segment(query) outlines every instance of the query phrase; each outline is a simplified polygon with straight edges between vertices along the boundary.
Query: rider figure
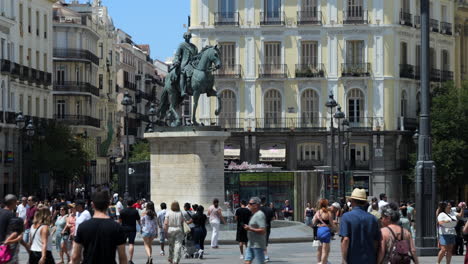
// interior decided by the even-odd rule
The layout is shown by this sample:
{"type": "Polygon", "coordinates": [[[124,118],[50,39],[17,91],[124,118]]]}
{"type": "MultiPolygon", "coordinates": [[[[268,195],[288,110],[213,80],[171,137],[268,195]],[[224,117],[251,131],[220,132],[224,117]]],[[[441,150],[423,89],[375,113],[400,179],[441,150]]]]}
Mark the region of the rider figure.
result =
{"type": "Polygon", "coordinates": [[[196,46],[189,42],[192,36],[190,32],[186,32],[183,36],[186,42],[181,43],[178,48],[176,52],[173,64],[176,69],[180,70],[180,82],[181,96],[184,97],[187,95],[187,82],[188,84],[187,74],[185,71],[185,66],[191,62],[192,58],[198,54],[198,50],[196,46]]]}

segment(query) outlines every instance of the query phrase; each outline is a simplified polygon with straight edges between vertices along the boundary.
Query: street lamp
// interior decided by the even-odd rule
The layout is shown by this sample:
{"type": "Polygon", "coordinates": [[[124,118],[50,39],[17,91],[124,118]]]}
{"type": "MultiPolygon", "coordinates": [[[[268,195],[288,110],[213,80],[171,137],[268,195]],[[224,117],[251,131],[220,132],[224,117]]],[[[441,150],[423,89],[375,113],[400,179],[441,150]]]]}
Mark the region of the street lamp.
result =
{"type": "Polygon", "coordinates": [[[156,105],[153,103],[151,103],[150,108],[148,112],[149,120],[150,120],[150,124],[147,132],[150,133],[154,132],[154,124],[156,123],[157,119],[157,114],[156,105]]]}
{"type": "MultiPolygon", "coordinates": [[[[331,143],[331,164],[330,169],[331,179],[333,179],[334,171],[334,147],[335,149],[334,142],[334,138],[333,131],[334,133],[333,114],[333,108],[337,107],[337,102],[335,101],[334,96],[332,91],[330,91],[328,100],[327,101],[325,105],[326,107],[330,109],[330,123],[331,143]]],[[[330,195],[332,192],[332,187],[330,190],[330,195]]],[[[332,198],[331,195],[330,198],[332,198]]]]}
{"type": "Polygon", "coordinates": [[[34,136],[35,132],[35,128],[33,124],[33,122],[31,119],[26,127],[26,132],[27,136],[32,137],[34,136]]]}
{"type": "Polygon", "coordinates": [[[125,91],[124,96],[121,103],[124,107],[125,115],[125,120],[124,125],[126,137],[125,152],[125,188],[124,199],[128,201],[129,195],[128,189],[129,165],[129,136],[128,129],[129,131],[128,116],[129,112],[132,110],[133,102],[131,97],[128,92],[129,91],[125,91]]]}
{"type": "MultiPolygon", "coordinates": [[[[339,150],[338,157],[338,167],[340,187],[342,197],[345,198],[344,187],[344,183],[342,173],[342,151],[341,144],[339,144],[338,147],[338,152],[339,150]]],[[[341,120],[345,118],[345,114],[340,110],[342,109],[340,105],[338,105],[337,110],[333,116],[336,120],[337,118],[338,136],[338,142],[342,142],[340,132],[341,120]]]]}
{"type": "Polygon", "coordinates": [[[26,121],[26,120],[22,112],[19,112],[16,117],[15,120],[16,125],[19,131],[19,137],[20,163],[19,182],[20,180],[19,187],[19,194],[23,196],[23,138],[25,130],[26,130],[26,134],[29,138],[30,137],[34,136],[35,132],[35,128],[32,120],[29,120],[28,124],[25,129],[26,121]]]}
{"type": "MultiPolygon", "coordinates": [[[[345,171],[343,175],[343,178],[344,186],[346,186],[346,173],[349,173],[350,169],[350,164],[349,166],[350,159],[349,154],[350,156],[350,139],[352,135],[352,133],[349,122],[346,118],[342,122],[343,131],[345,137],[342,143],[343,148],[344,158],[345,171]]],[[[343,188],[343,193],[346,194],[346,187],[343,188]]]]}

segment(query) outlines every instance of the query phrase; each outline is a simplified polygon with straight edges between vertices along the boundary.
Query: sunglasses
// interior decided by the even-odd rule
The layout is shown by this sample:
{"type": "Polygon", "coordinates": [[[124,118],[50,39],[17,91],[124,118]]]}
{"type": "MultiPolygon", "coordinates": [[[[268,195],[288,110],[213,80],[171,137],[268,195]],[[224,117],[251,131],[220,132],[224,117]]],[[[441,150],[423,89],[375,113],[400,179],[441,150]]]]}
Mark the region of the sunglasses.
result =
{"type": "Polygon", "coordinates": [[[29,201],[34,201],[32,200],[26,200],[29,201]]]}
{"type": "Polygon", "coordinates": [[[256,205],[258,203],[248,203],[248,205],[256,205]]]}

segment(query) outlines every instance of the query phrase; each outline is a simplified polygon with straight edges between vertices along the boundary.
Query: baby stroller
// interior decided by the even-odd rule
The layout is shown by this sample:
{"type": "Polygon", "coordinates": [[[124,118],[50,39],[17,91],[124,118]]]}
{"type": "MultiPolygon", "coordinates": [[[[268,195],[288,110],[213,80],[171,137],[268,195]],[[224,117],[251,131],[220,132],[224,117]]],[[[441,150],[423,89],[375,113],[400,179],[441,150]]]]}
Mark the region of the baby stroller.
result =
{"type": "Polygon", "coordinates": [[[184,253],[185,258],[192,258],[194,257],[194,253],[197,252],[193,238],[192,234],[193,232],[186,234],[183,242],[182,249],[184,253]]]}

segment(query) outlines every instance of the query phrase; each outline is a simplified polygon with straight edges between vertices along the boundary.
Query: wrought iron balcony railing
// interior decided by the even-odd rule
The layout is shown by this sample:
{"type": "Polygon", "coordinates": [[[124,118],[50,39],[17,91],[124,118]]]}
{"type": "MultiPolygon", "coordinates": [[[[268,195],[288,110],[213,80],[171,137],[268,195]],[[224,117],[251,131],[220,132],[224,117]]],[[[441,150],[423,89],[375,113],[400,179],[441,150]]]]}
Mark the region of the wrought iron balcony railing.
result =
{"type": "Polygon", "coordinates": [[[67,92],[71,92],[86,93],[94,95],[99,97],[100,92],[98,88],[91,84],[86,82],[85,82],[64,81],[66,82],[55,82],[54,85],[53,89],[54,91],[67,92]]]}
{"type": "Polygon", "coordinates": [[[400,64],[400,77],[402,78],[406,78],[413,79],[415,77],[414,66],[409,64],[400,64]]]}
{"type": "Polygon", "coordinates": [[[415,15],[414,18],[414,27],[419,28],[421,27],[421,16],[419,15],[415,15]]]}
{"type": "Polygon", "coordinates": [[[430,19],[430,23],[429,21],[430,26],[430,30],[433,32],[439,32],[439,21],[435,19],[430,19]]]}
{"type": "Polygon", "coordinates": [[[285,25],[285,16],[284,12],[279,11],[275,11],[273,12],[260,12],[260,25],[278,25],[282,26],[285,25]]]}
{"type": "Polygon", "coordinates": [[[1,72],[5,74],[9,74],[11,69],[11,61],[6,59],[0,59],[0,68],[1,72]]]}
{"type": "Polygon", "coordinates": [[[325,68],[323,64],[321,63],[317,63],[319,64],[296,64],[296,68],[295,75],[296,73],[296,78],[321,78],[325,77],[325,68]]]}
{"type": "Polygon", "coordinates": [[[227,64],[223,64],[221,68],[214,72],[214,75],[221,78],[241,78],[241,69],[242,69],[240,64],[235,64],[231,65],[227,64]]]}
{"type": "Polygon", "coordinates": [[[56,58],[64,59],[79,60],[83,60],[91,62],[95,64],[95,65],[99,65],[99,57],[95,55],[95,54],[88,50],[81,49],[63,48],[54,48],[53,55],[56,58]]]}
{"type": "Polygon", "coordinates": [[[287,65],[285,64],[260,64],[259,67],[259,78],[286,78],[288,77],[287,70],[287,65]]]}
{"type": "Polygon", "coordinates": [[[20,67],[20,74],[19,76],[20,80],[25,81],[29,79],[29,67],[22,65],[20,67]]]}
{"type": "Polygon", "coordinates": [[[419,65],[416,65],[415,68],[415,77],[413,77],[417,80],[420,80],[421,76],[421,69],[419,65]]]}
{"type": "Polygon", "coordinates": [[[447,22],[440,22],[440,26],[441,32],[442,34],[451,35],[452,35],[452,24],[447,22]]]}
{"type": "Polygon", "coordinates": [[[371,67],[370,63],[342,63],[342,77],[369,77],[371,72],[371,67]]]}
{"type": "Polygon", "coordinates": [[[216,12],[215,15],[215,26],[239,26],[239,12],[216,12]]]}
{"type": "Polygon", "coordinates": [[[297,14],[297,24],[300,25],[318,25],[322,24],[322,15],[321,11],[298,11],[297,14]]]}
{"type": "Polygon", "coordinates": [[[410,28],[413,24],[412,23],[412,14],[408,12],[400,11],[400,23],[401,25],[410,26],[410,28]]]}
{"type": "Polygon", "coordinates": [[[434,69],[433,67],[430,71],[430,81],[437,82],[441,81],[440,80],[441,75],[441,71],[438,69],[434,69]]]}
{"type": "Polygon", "coordinates": [[[348,11],[344,11],[343,14],[343,24],[367,24],[369,23],[368,16],[368,11],[361,8],[357,8],[354,10],[348,11]]]}
{"type": "Polygon", "coordinates": [[[11,63],[10,72],[12,76],[16,78],[19,77],[20,73],[20,68],[21,68],[20,64],[16,63],[11,63]]]}
{"type": "Polygon", "coordinates": [[[442,70],[441,73],[441,77],[440,81],[443,82],[449,81],[453,81],[453,72],[451,71],[446,70],[442,70]]]}
{"type": "Polygon", "coordinates": [[[54,117],[57,121],[66,125],[73,126],[90,126],[98,128],[100,128],[100,121],[99,119],[88,116],[82,115],[54,115],[54,117]]]}

